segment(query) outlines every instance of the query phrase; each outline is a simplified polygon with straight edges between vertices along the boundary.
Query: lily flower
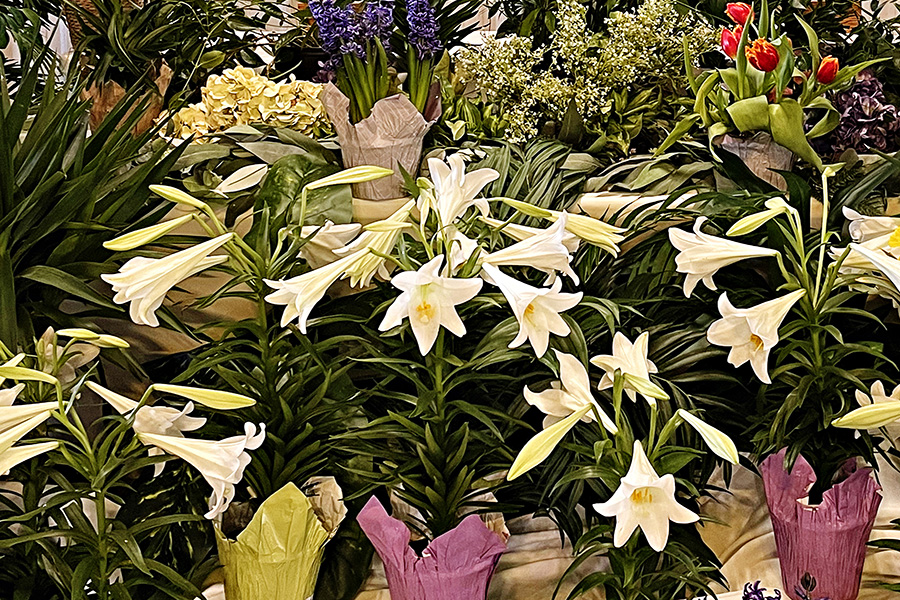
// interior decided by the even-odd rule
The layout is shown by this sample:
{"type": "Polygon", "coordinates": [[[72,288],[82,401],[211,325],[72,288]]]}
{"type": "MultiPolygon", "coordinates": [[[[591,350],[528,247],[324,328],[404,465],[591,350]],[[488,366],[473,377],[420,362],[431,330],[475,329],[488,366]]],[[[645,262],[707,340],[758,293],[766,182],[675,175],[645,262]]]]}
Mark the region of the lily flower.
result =
{"type": "Polygon", "coordinates": [[[465,335],[465,326],[456,311],[455,307],[474,298],[482,288],[482,279],[458,279],[440,276],[440,272],[444,259],[443,255],[439,255],[415,271],[406,271],[395,275],[391,280],[391,284],[402,292],[387,310],[378,330],[386,331],[401,324],[404,318],[409,318],[411,328],[423,357],[432,349],[442,326],[458,337],[465,335]]]}
{"type": "Polygon", "coordinates": [[[860,390],[856,390],[856,398],[861,406],[840,418],[833,420],[831,424],[835,427],[872,430],[884,427],[900,419],[900,385],[896,386],[889,396],[886,392],[882,381],[876,381],[871,388],[871,397],[860,390]]]}
{"type": "Polygon", "coordinates": [[[560,293],[562,283],[560,279],[556,279],[551,288],[538,288],[522,282],[503,273],[492,265],[486,263],[483,267],[483,276],[488,282],[498,286],[512,309],[519,324],[519,330],[515,339],[509,344],[508,348],[516,348],[529,340],[537,357],[542,357],[547,351],[550,333],[560,336],[568,336],[571,329],[559,313],[577,306],[583,296],[582,292],[574,293],[560,293]]]}
{"type": "MultiPolygon", "coordinates": [[[[489,217],[481,217],[482,221],[506,235],[517,241],[524,241],[544,231],[543,229],[512,223],[489,217]]],[[[580,243],[580,239],[566,229],[562,242],[569,252],[573,254],[578,250],[580,243]]]]}
{"type": "Polygon", "coordinates": [[[701,437],[710,449],[718,456],[734,464],[738,464],[739,460],[739,456],[736,446],[731,438],[718,429],[710,425],[691,413],[683,409],[677,409],[676,414],[693,428],[701,437]]]}
{"type": "Polygon", "coordinates": [[[767,368],[768,357],[772,349],[779,341],[778,332],[781,324],[796,302],[806,294],[802,289],[746,309],[735,308],[724,293],[719,297],[718,306],[722,318],[714,322],[707,331],[707,338],[711,344],[731,347],[727,361],[737,368],[749,361],[757,377],[765,384],[771,383],[767,368]]]}
{"type": "Polygon", "coordinates": [[[54,402],[17,406],[5,406],[0,409],[0,476],[6,475],[13,467],[33,457],[58,447],[58,442],[51,442],[14,446],[18,441],[36,427],[48,419],[51,413],[58,405],[54,402]]]}
{"type": "Polygon", "coordinates": [[[547,219],[555,222],[561,218],[566,217],[566,229],[579,238],[605,250],[614,256],[618,255],[618,244],[625,239],[622,235],[626,230],[586,215],[546,209],[521,201],[504,198],[503,202],[515,208],[520,212],[529,216],[547,219]]]}
{"type": "Polygon", "coordinates": [[[852,241],[859,243],[863,243],[875,238],[881,238],[888,235],[887,240],[900,226],[900,218],[896,217],[876,216],[865,216],[854,210],[844,206],[842,210],[844,216],[850,221],[849,227],[849,231],[852,241]]]}
{"type": "MultiPolygon", "coordinates": [[[[187,416],[193,411],[194,406],[192,402],[188,402],[182,410],[164,406],[153,406],[145,405],[139,407],[139,403],[91,381],[87,381],[86,386],[108,403],[121,415],[129,415],[137,409],[134,419],[133,428],[135,432],[156,434],[170,436],[183,437],[183,432],[196,430],[205,425],[207,419],[187,416]]],[[[149,456],[158,456],[164,453],[158,448],[152,446],[149,450],[149,456]]],[[[155,477],[163,471],[164,463],[160,463],[155,466],[155,477]]]]}
{"type": "Polygon", "coordinates": [[[126,262],[117,273],[101,275],[102,279],[111,285],[116,294],[112,300],[118,304],[130,303],[130,317],[136,323],[155,327],[159,325],[155,312],[161,305],[167,293],[182,281],[208,268],[222,263],[228,260],[227,256],[210,256],[210,254],[230,240],[233,234],[227,233],[210,240],[160,259],[154,259],[143,257],[135,257],[126,262]]]}
{"type": "Polygon", "coordinates": [[[223,513],[234,498],[236,485],[241,481],[245,469],[251,459],[247,451],[259,448],[265,439],[265,425],[260,423],[258,434],[256,425],[248,422],[245,426],[245,434],[219,440],[205,440],[138,432],[138,437],[145,445],[151,445],[180,458],[198,470],[212,488],[209,506],[211,510],[204,516],[210,520],[223,513]]]}
{"type": "Polygon", "coordinates": [[[48,402],[12,405],[18,395],[25,387],[21,383],[11,388],[0,391],[0,434],[7,432],[38,416],[42,416],[45,420],[52,411],[58,407],[57,402],[48,402]]]}
{"type": "Polygon", "coordinates": [[[670,243],[680,251],[676,258],[676,270],[687,275],[683,286],[685,297],[690,297],[698,282],[702,281],[709,290],[717,290],[713,277],[718,270],[745,259],[779,255],[777,250],[744,244],[703,233],[701,229],[707,217],[700,217],[694,222],[693,233],[673,228],[668,230],[670,243]]]}
{"type": "Polygon", "coordinates": [[[466,173],[464,158],[459,152],[448,157],[446,163],[436,158],[428,158],[428,166],[435,189],[435,208],[442,226],[451,225],[466,212],[469,207],[475,206],[483,216],[487,216],[490,210],[486,199],[476,197],[485,186],[499,178],[499,174],[495,169],[485,168],[466,173]]]}
{"type": "Polygon", "coordinates": [[[668,539],[670,522],[681,524],[693,523],[699,520],[699,515],[676,502],[675,495],[675,481],[672,474],[659,476],[649,461],[640,442],[635,440],[631,464],[627,474],[621,480],[618,488],[608,502],[593,504],[594,509],[603,516],[615,518],[614,547],[621,547],[629,540],[635,529],[640,528],[652,549],[659,552],[665,548],[668,539]]]}
{"type": "Polygon", "coordinates": [[[311,269],[317,269],[333,262],[340,257],[334,251],[343,248],[354,238],[359,234],[362,226],[358,223],[336,224],[329,220],[323,225],[313,225],[301,227],[300,234],[303,238],[309,238],[300,250],[300,256],[305,259],[311,269]]]}
{"type": "Polygon", "coordinates": [[[385,220],[375,222],[365,226],[364,231],[353,241],[344,248],[335,250],[334,253],[339,256],[349,256],[356,255],[356,259],[348,264],[344,277],[350,279],[350,286],[362,288],[370,285],[371,281],[376,274],[385,279],[390,278],[390,271],[387,266],[384,256],[389,254],[393,251],[402,232],[411,226],[408,220],[412,210],[415,205],[414,201],[410,201],[385,220]]]}
{"type": "Polygon", "coordinates": [[[891,282],[896,289],[900,290],[900,260],[888,253],[882,250],[870,250],[861,244],[851,243],[849,247],[867,260],[891,282]]]}
{"type": "Polygon", "coordinates": [[[650,380],[650,374],[659,372],[653,362],[648,359],[648,352],[649,332],[642,332],[633,344],[622,332],[616,332],[613,341],[613,355],[599,355],[592,358],[590,363],[606,371],[600,381],[598,389],[602,390],[614,387],[615,370],[619,370],[625,376],[624,387],[625,393],[635,403],[639,392],[651,406],[656,404],[656,399],[668,399],[667,394],[650,380]]]}
{"type": "Polygon", "coordinates": [[[549,274],[548,282],[552,282],[558,272],[568,275],[577,285],[580,281],[571,266],[572,257],[563,241],[567,219],[564,215],[550,227],[531,237],[495,252],[485,254],[482,258],[482,264],[488,264],[496,267],[505,266],[529,266],[549,274]]]}
{"type": "MultiPolygon", "coordinates": [[[[618,430],[614,422],[597,403],[591,391],[589,376],[583,364],[574,356],[554,349],[560,368],[560,380],[552,382],[550,388],[539,393],[532,392],[526,385],[523,392],[526,401],[546,414],[542,427],[546,429],[582,409],[593,408],[599,416],[601,425],[612,434],[616,434],[618,430]]],[[[584,414],[581,420],[589,422],[596,420],[593,410],[584,414]]]]}
{"type": "Polygon", "coordinates": [[[782,214],[787,214],[794,218],[798,215],[797,211],[792,207],[782,198],[772,198],[765,202],[766,210],[761,211],[747,216],[736,222],[726,233],[727,236],[732,237],[741,235],[745,235],[754,231],[770,220],[782,214]]]}
{"type": "Polygon", "coordinates": [[[325,266],[286,280],[264,280],[267,285],[276,290],[264,298],[266,302],[276,305],[285,305],[285,309],[281,319],[281,326],[286,327],[292,320],[297,319],[299,330],[305,334],[307,330],[307,321],[312,310],[334,283],[344,275],[346,270],[363,258],[369,253],[367,249],[363,249],[325,266]]]}

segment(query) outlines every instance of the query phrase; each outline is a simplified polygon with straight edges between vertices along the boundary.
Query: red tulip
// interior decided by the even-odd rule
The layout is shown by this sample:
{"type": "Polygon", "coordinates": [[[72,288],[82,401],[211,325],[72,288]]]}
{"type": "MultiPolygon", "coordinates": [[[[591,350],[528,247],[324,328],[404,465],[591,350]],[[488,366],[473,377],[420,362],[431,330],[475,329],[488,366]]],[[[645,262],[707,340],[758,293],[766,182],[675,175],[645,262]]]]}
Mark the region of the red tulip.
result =
{"type": "Polygon", "coordinates": [[[733,59],[736,57],[741,38],[743,34],[743,27],[739,25],[732,31],[727,28],[723,28],[721,35],[721,46],[726,55],[733,59]]]}
{"type": "Polygon", "coordinates": [[[741,2],[736,3],[728,3],[726,7],[726,13],[733,22],[739,25],[745,26],[754,19],[754,13],[752,8],[748,4],[741,2]]]}
{"type": "Polygon", "coordinates": [[[764,38],[759,39],[754,40],[752,44],[745,48],[745,52],[748,60],[752,66],[764,72],[771,72],[777,68],[779,61],[778,49],[764,38]]]}
{"type": "Polygon", "coordinates": [[[816,77],[818,82],[825,85],[832,83],[835,79],[840,68],[838,59],[829,55],[823,59],[818,69],[816,77]]]}

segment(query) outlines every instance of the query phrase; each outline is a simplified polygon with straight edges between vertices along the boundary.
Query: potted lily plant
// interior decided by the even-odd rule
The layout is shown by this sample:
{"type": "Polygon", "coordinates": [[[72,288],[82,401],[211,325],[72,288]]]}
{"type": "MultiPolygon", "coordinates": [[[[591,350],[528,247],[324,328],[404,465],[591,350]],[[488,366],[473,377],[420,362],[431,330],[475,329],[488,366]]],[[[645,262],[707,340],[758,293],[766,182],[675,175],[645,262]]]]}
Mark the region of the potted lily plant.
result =
{"type": "Polygon", "coordinates": [[[725,13],[735,26],[722,28],[720,49],[734,62],[734,66],[693,75],[692,58],[686,49],[685,58],[690,87],[695,99],[693,113],[676,127],[657,152],[662,152],[699,122],[707,130],[711,149],[715,143],[740,157],[754,174],[777,188],[784,189],[783,177],[773,171],[790,169],[795,155],[822,171],[825,165],[810,144],[810,140],[828,134],[839,124],[840,115],[825,95],[852,82],[858,72],[880,61],[874,60],[842,68],[836,57],[820,55],[818,35],[801,18],[797,17],[807,36],[807,53],[798,55],[790,38],[779,32],[774,16],[770,14],[767,1],[763,0],[758,21],[753,7],[744,3],[728,3],[725,13]]]}
{"type": "Polygon", "coordinates": [[[424,136],[440,115],[439,87],[434,81],[434,64],[442,48],[434,9],[427,0],[410,0],[405,6],[407,27],[399,32],[395,30],[394,0],[371,0],[360,10],[353,5],[343,7],[333,0],[315,0],[308,5],[317,25],[320,44],[330,57],[324,66],[325,75],[334,81],[325,86],[321,99],[337,132],[345,167],[372,165],[384,167],[395,171],[390,177],[354,185],[354,195],[362,201],[397,200],[385,216],[403,204],[403,171],[414,177],[418,171],[424,136]],[[402,91],[390,71],[391,65],[405,63],[407,74],[402,91]],[[403,40],[401,48],[395,46],[398,39],[403,40]]]}
{"type": "MultiPolygon", "coordinates": [[[[373,490],[387,485],[397,505],[392,516],[376,496],[371,499],[356,518],[384,561],[392,598],[485,598],[489,582],[506,542],[502,525],[489,528],[478,514],[497,512],[489,493],[496,491],[511,457],[504,443],[504,432],[516,426],[515,420],[481,394],[484,380],[505,378],[494,366],[522,355],[529,345],[535,357],[542,357],[573,331],[564,313],[579,303],[582,294],[563,292],[564,279],[575,280],[570,249],[585,240],[614,254],[621,230],[586,216],[539,209],[538,222],[551,222],[547,227],[527,227],[492,219],[489,199],[477,197],[483,187],[499,176],[492,168],[467,172],[463,154],[456,153],[444,161],[428,159],[432,179],[418,179],[414,198],[385,220],[367,225],[359,236],[338,253],[341,259],[297,277],[270,283],[276,290],[267,301],[285,307],[283,322],[296,321],[301,330],[310,326],[310,314],[319,299],[311,290],[323,290],[342,278],[364,286],[379,279],[384,282],[353,298],[347,312],[360,305],[377,308],[355,318],[363,324],[354,337],[356,361],[367,368],[373,385],[360,384],[367,422],[344,436],[357,455],[371,461],[372,470],[353,469],[354,473],[369,480],[373,490]],[[476,344],[465,343],[474,334],[476,344]]],[[[525,212],[535,207],[506,199],[502,200],[525,212]]]]}
{"type": "MultiPolygon", "coordinates": [[[[667,231],[672,245],[679,251],[674,269],[686,275],[683,291],[688,298],[698,293],[697,282],[715,292],[717,272],[732,265],[754,259],[756,276],[742,281],[753,282],[762,274],[761,289],[735,287],[720,294],[716,304],[719,317],[707,329],[708,343],[728,349],[728,362],[737,369],[749,363],[756,383],[749,388],[758,408],[748,419],[772,520],[785,590],[792,599],[800,600],[801,580],[809,576],[817,582],[816,594],[834,600],[851,600],[857,597],[867,541],[881,500],[880,488],[870,473],[876,464],[871,437],[831,427],[831,423],[852,428],[854,419],[842,416],[856,406],[856,398],[874,383],[887,378],[881,369],[891,364],[877,343],[848,339],[860,335],[861,322],[880,323],[876,316],[853,303],[867,293],[868,270],[882,269],[873,261],[884,262],[879,253],[853,243],[846,249],[828,244],[839,233],[828,230],[828,180],[836,170],[828,166],[821,175],[825,204],[819,233],[811,235],[804,227],[797,209],[780,197],[768,198],[764,210],[750,213],[727,228],[700,215],[690,232],[676,227],[667,231]],[[728,239],[736,236],[757,243],[750,244],[728,239]],[[868,466],[857,466],[859,456],[868,466]]],[[[889,233],[873,244],[887,243],[889,233]]],[[[862,221],[850,230],[859,233],[862,221]]]]}

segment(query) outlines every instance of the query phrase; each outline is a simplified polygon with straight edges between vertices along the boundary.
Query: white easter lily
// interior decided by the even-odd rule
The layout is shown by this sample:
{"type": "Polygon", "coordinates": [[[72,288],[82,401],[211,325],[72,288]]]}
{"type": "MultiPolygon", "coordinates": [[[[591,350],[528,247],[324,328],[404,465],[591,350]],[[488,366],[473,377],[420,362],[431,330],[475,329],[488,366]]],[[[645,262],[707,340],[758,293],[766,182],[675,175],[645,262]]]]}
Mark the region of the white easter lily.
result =
{"type": "MultiPolygon", "coordinates": [[[[591,392],[589,376],[583,364],[574,356],[554,349],[560,368],[560,380],[552,382],[550,388],[539,393],[532,392],[526,385],[523,392],[526,401],[546,414],[543,424],[545,429],[587,407],[593,407],[599,416],[602,426],[613,435],[618,431],[614,422],[597,403],[591,392]]],[[[594,421],[596,417],[593,412],[586,412],[581,419],[587,422],[594,421]]]]}
{"type": "Polygon", "coordinates": [[[457,153],[448,157],[446,163],[436,158],[428,159],[429,170],[435,189],[434,205],[442,226],[451,225],[473,205],[486,217],[489,211],[487,200],[475,198],[486,185],[499,178],[499,173],[493,169],[485,168],[466,173],[464,156],[457,153]]]}
{"type": "Polygon", "coordinates": [[[719,297],[718,306],[722,318],[714,322],[707,332],[707,338],[711,344],[732,347],[727,361],[737,368],[749,361],[757,377],[764,383],[771,383],[767,368],[768,357],[772,349],[779,341],[778,332],[781,324],[796,302],[806,294],[805,290],[797,290],[786,295],[750,308],[742,309],[735,308],[724,293],[719,297]]]}
{"type": "Polygon", "coordinates": [[[616,332],[613,341],[613,355],[599,355],[592,358],[590,363],[606,371],[597,386],[600,390],[612,388],[614,384],[615,371],[619,370],[624,377],[624,389],[631,401],[636,401],[638,392],[642,395],[650,405],[655,405],[657,399],[667,399],[668,395],[660,388],[650,380],[650,373],[657,373],[657,368],[653,362],[648,359],[648,350],[649,334],[645,332],[641,333],[633,344],[622,332],[616,332]]]}
{"type": "Polygon", "coordinates": [[[230,240],[233,234],[227,233],[210,240],[160,259],[153,259],[142,257],[132,258],[121,267],[118,273],[102,275],[102,279],[111,285],[116,294],[112,300],[118,304],[131,303],[130,310],[131,319],[136,323],[155,327],[160,324],[154,312],[159,308],[170,289],[189,277],[227,260],[227,256],[210,256],[210,254],[230,240]]]}
{"type": "Polygon", "coordinates": [[[389,255],[393,250],[402,232],[411,226],[408,220],[415,203],[411,200],[385,220],[375,222],[367,225],[359,236],[344,248],[335,250],[335,254],[339,256],[346,256],[357,255],[357,258],[348,265],[344,277],[350,279],[350,287],[367,287],[376,274],[385,279],[391,275],[383,255],[389,255]]]}
{"type": "Polygon", "coordinates": [[[549,274],[548,282],[552,282],[555,278],[557,272],[565,274],[578,284],[578,277],[570,265],[572,257],[563,241],[567,219],[564,215],[550,227],[535,235],[495,252],[483,255],[481,262],[497,267],[504,266],[529,266],[549,274]]]}
{"type": "Polygon", "coordinates": [[[12,468],[25,461],[59,447],[59,442],[52,441],[11,447],[4,451],[0,450],[0,476],[5,476],[12,468]]]}
{"type": "Polygon", "coordinates": [[[245,426],[245,434],[219,440],[204,440],[165,435],[138,432],[138,437],[144,444],[154,446],[185,461],[197,469],[212,488],[209,511],[205,516],[209,519],[213,519],[225,511],[235,495],[235,487],[242,479],[244,470],[251,460],[247,450],[254,450],[260,447],[265,438],[265,426],[260,424],[258,434],[256,425],[248,422],[245,426]]]}
{"type": "Polygon", "coordinates": [[[832,426],[843,428],[862,429],[874,430],[888,425],[900,419],[900,385],[896,386],[889,396],[886,392],[882,381],[877,381],[872,384],[870,396],[859,390],[856,391],[856,398],[861,407],[839,418],[832,421],[832,426]]]}
{"type": "MultiPolygon", "coordinates": [[[[481,220],[485,223],[517,241],[524,241],[544,231],[542,228],[531,227],[504,221],[490,217],[481,217],[481,220]]],[[[580,244],[580,238],[579,238],[567,230],[562,239],[563,244],[570,253],[576,253],[580,244]]]]}
{"type": "Polygon", "coordinates": [[[871,250],[860,244],[851,243],[849,248],[859,254],[872,264],[885,277],[900,291],[900,260],[888,253],[882,250],[871,250]]]}
{"type": "Polygon", "coordinates": [[[699,520],[699,515],[676,502],[675,495],[675,481],[672,474],[659,476],[649,461],[640,442],[635,440],[631,464],[627,474],[621,479],[619,487],[608,502],[594,504],[594,509],[603,516],[615,517],[614,547],[622,547],[629,539],[636,528],[640,528],[652,549],[659,552],[665,548],[668,539],[670,522],[682,524],[693,523],[699,520]]]}
{"type": "Polygon", "coordinates": [[[726,233],[727,236],[734,236],[745,235],[754,231],[770,220],[782,214],[788,214],[793,218],[798,215],[797,211],[792,207],[782,198],[772,198],[765,202],[766,210],[761,211],[747,216],[741,219],[732,226],[726,233]]]}
{"type": "Polygon", "coordinates": [[[706,217],[700,217],[694,222],[693,233],[673,228],[668,230],[670,243],[680,251],[676,258],[676,270],[687,275],[683,287],[685,296],[690,297],[698,282],[702,281],[709,290],[717,290],[713,277],[720,269],[745,259],[779,255],[777,250],[744,244],[703,233],[701,229],[706,217]]]}
{"type": "Polygon", "coordinates": [[[500,289],[513,311],[519,325],[518,336],[509,344],[509,348],[516,348],[529,341],[538,357],[544,356],[548,348],[550,334],[567,337],[570,333],[570,329],[560,313],[576,306],[583,296],[582,292],[574,293],[560,293],[562,283],[560,279],[556,280],[551,288],[538,288],[522,282],[503,273],[492,265],[486,263],[483,267],[483,277],[500,289]]]}
{"type": "Polygon", "coordinates": [[[7,432],[38,416],[42,416],[45,420],[52,411],[58,407],[57,402],[47,402],[12,405],[17,396],[24,388],[24,384],[18,384],[12,388],[0,390],[0,434],[7,432]]]}
{"type": "Polygon", "coordinates": [[[386,331],[401,324],[404,318],[409,318],[411,328],[423,356],[429,352],[435,343],[441,326],[460,338],[466,331],[465,326],[456,311],[455,307],[474,298],[482,288],[482,279],[458,279],[440,276],[440,271],[444,259],[443,255],[439,255],[415,271],[407,271],[397,274],[391,279],[391,283],[402,292],[387,310],[378,330],[386,331]]]}
{"type": "Polygon", "coordinates": [[[842,211],[845,217],[850,221],[849,228],[850,237],[854,242],[861,243],[875,238],[879,238],[893,234],[900,226],[900,218],[896,217],[878,216],[865,216],[854,210],[847,207],[843,207],[842,211]]]}
{"type": "Polygon", "coordinates": [[[693,428],[694,428],[711,450],[718,456],[734,464],[738,464],[739,460],[739,456],[736,446],[731,438],[718,429],[710,425],[691,413],[683,409],[677,409],[676,414],[693,428]]]}
{"type": "MultiPolygon", "coordinates": [[[[144,405],[139,407],[139,403],[91,381],[87,381],[86,386],[107,402],[121,415],[129,415],[137,409],[132,427],[136,433],[142,434],[149,433],[170,436],[183,437],[183,432],[195,431],[205,425],[207,419],[187,416],[193,411],[194,405],[189,401],[181,411],[172,407],[144,405]]],[[[158,456],[163,454],[162,450],[151,446],[148,452],[150,456],[158,456]]],[[[164,463],[157,463],[155,467],[155,476],[159,475],[164,469],[164,463]]]]}
{"type": "Polygon", "coordinates": [[[128,233],[103,243],[103,247],[117,252],[131,250],[150,243],[169,233],[193,219],[192,215],[188,214],[178,218],[160,223],[128,233]]]}
{"type": "Polygon", "coordinates": [[[286,280],[264,280],[267,285],[276,290],[264,298],[266,302],[276,305],[285,305],[285,309],[281,319],[281,326],[286,327],[292,320],[297,319],[299,330],[305,334],[307,330],[307,321],[312,310],[325,294],[329,287],[344,275],[345,271],[368,253],[368,249],[363,249],[325,266],[286,280]]]}
{"type": "Polygon", "coordinates": [[[346,247],[359,233],[362,227],[359,223],[336,224],[329,220],[324,225],[307,226],[301,227],[301,237],[310,238],[303,246],[300,251],[300,256],[307,261],[310,268],[317,269],[333,262],[340,257],[334,251],[346,247]]]}
{"type": "Polygon", "coordinates": [[[531,216],[555,221],[566,216],[566,228],[570,233],[587,242],[597,246],[616,256],[619,250],[618,244],[625,239],[622,235],[626,230],[604,222],[589,216],[573,213],[546,209],[521,201],[504,198],[503,202],[515,208],[521,213],[531,216]]]}
{"type": "Polygon", "coordinates": [[[10,469],[28,459],[58,447],[58,442],[51,442],[20,446],[13,446],[24,436],[48,419],[51,413],[58,405],[54,402],[17,406],[5,406],[0,409],[0,476],[7,474],[10,469]]]}

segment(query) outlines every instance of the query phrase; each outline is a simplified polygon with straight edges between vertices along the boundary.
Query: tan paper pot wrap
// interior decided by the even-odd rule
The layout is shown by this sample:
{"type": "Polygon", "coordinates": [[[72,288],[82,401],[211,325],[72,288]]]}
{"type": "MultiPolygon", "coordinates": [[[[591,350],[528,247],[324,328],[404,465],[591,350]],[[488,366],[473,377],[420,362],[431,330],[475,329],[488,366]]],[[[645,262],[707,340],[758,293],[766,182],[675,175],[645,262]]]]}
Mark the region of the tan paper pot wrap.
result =
{"type": "Polygon", "coordinates": [[[353,189],[354,197],[365,200],[379,201],[399,198],[405,195],[400,165],[412,176],[416,176],[422,152],[423,138],[440,113],[440,103],[432,103],[435,109],[427,110],[429,121],[420,113],[405,95],[401,94],[382,99],[375,103],[371,115],[355,125],[351,124],[349,114],[349,99],[335,86],[329,83],[324,89],[320,98],[337,133],[345,168],[366,165],[380,166],[394,170],[394,176],[354,185],[353,189]]]}
{"type": "Polygon", "coordinates": [[[342,491],[333,478],[317,478],[312,484],[310,497],[290,482],[262,503],[247,527],[234,540],[226,539],[217,526],[216,533],[220,560],[225,570],[225,588],[227,600],[309,600],[313,595],[325,545],[334,534],[346,513],[342,500],[342,491]]]}
{"type": "MultiPolygon", "coordinates": [[[[134,125],[133,132],[136,136],[143,133],[152,127],[162,111],[164,102],[164,96],[173,76],[173,72],[164,60],[159,65],[150,67],[150,76],[156,89],[150,89],[135,102],[135,106],[143,105],[143,113],[134,125]]],[[[127,95],[127,91],[120,84],[113,81],[106,81],[99,84],[95,83],[82,92],[82,98],[92,100],[90,112],[90,125],[92,130],[96,131],[107,116],[127,95]]],[[[126,112],[126,117],[132,113],[134,106],[126,112]]]]}
{"type": "Polygon", "coordinates": [[[750,137],[735,137],[725,134],[718,143],[722,148],[738,156],[750,170],[757,176],[780,190],[787,190],[786,180],[776,171],[790,171],[794,160],[794,153],[775,142],[769,134],[764,132],[760,132],[750,137]]]}

